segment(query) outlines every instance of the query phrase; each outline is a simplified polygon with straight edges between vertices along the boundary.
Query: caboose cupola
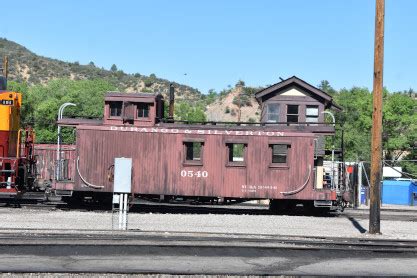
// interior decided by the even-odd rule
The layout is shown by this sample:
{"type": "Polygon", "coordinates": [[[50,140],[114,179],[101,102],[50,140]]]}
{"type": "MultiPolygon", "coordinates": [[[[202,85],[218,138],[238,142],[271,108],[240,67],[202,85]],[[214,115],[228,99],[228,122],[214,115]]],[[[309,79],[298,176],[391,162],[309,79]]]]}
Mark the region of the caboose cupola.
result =
{"type": "Polygon", "coordinates": [[[107,94],[105,98],[104,119],[104,125],[121,125],[144,126],[150,126],[155,125],[157,116],[157,107],[159,102],[156,99],[155,95],[140,93],[116,93],[112,92],[107,94]]]}
{"type": "Polygon", "coordinates": [[[261,122],[268,123],[281,123],[292,124],[303,123],[307,125],[312,125],[315,123],[324,122],[324,116],[322,112],[326,109],[332,108],[338,110],[342,109],[340,107],[333,103],[332,97],[323,91],[294,76],[262,90],[256,93],[255,97],[260,104],[262,109],[261,118],[261,122]]]}

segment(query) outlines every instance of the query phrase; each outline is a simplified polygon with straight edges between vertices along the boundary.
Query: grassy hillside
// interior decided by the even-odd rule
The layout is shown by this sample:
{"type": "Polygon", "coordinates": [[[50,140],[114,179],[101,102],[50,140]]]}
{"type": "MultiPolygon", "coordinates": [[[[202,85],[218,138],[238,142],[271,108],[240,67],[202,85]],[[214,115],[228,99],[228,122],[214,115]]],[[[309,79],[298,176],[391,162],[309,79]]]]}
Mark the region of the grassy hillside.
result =
{"type": "Polygon", "coordinates": [[[30,85],[43,84],[52,79],[61,78],[69,78],[74,80],[93,79],[103,79],[110,82],[121,91],[130,92],[136,91],[167,94],[170,83],[174,83],[176,88],[176,94],[178,98],[183,98],[193,100],[201,99],[202,95],[197,89],[170,81],[163,79],[157,77],[153,74],[146,76],[139,73],[133,74],[128,74],[114,68],[111,70],[96,67],[92,61],[86,65],[82,65],[77,62],[66,62],[37,55],[23,46],[4,38],[0,38],[0,57],[9,56],[9,79],[18,82],[26,82],[30,85]]]}
{"type": "Polygon", "coordinates": [[[241,121],[255,121],[259,120],[259,113],[258,104],[254,98],[254,94],[259,88],[244,87],[244,81],[239,81],[235,88],[226,89],[219,93],[212,92],[207,95],[203,94],[194,88],[164,79],[158,78],[153,74],[146,76],[139,73],[133,74],[128,74],[114,67],[109,70],[102,68],[96,67],[92,61],[86,65],[82,65],[77,62],[66,62],[37,55],[23,46],[14,42],[0,37],[0,57],[9,56],[9,79],[18,82],[26,82],[29,86],[45,84],[51,80],[62,78],[68,78],[74,80],[87,80],[102,79],[109,82],[117,89],[124,92],[138,92],[161,93],[166,96],[168,92],[169,84],[174,83],[176,97],[180,104],[185,103],[192,106],[201,108],[206,114],[208,120],[225,121],[237,121],[239,94],[241,103],[241,121]]]}

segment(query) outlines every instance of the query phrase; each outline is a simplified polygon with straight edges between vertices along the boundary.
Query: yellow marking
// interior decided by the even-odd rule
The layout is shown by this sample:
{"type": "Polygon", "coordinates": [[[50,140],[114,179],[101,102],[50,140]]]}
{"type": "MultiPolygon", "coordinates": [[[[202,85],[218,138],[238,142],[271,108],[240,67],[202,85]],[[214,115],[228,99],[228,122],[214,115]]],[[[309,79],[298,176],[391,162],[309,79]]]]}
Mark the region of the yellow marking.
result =
{"type": "Polygon", "coordinates": [[[14,105],[0,105],[0,131],[18,131],[20,127],[20,110],[22,99],[21,93],[13,92],[2,92],[0,95],[0,102],[3,100],[12,100],[14,105]]]}

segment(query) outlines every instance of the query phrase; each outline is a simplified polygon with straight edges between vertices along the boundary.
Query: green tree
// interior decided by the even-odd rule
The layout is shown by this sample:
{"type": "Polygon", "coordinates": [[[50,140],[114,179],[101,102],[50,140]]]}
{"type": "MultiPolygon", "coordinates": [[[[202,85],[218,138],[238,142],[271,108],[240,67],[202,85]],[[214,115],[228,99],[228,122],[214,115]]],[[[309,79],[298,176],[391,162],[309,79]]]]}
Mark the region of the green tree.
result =
{"type": "Polygon", "coordinates": [[[413,178],[413,179],[417,179],[417,141],[415,145],[412,149],[411,147],[409,154],[405,157],[403,161],[400,161],[400,165],[402,168],[403,172],[410,174],[409,176],[413,178]]]}
{"type": "MultiPolygon", "coordinates": [[[[339,112],[335,114],[337,123],[341,124],[344,131],[345,158],[348,160],[370,160],[370,132],[372,125],[372,96],[368,89],[355,87],[349,90],[343,89],[334,96],[336,103],[343,107],[343,111],[339,112]]],[[[341,132],[339,132],[336,139],[336,142],[340,142],[341,138],[341,132]]]]}
{"type": "Polygon", "coordinates": [[[385,159],[390,160],[396,160],[413,147],[415,142],[417,142],[417,101],[405,93],[384,94],[383,119],[383,145],[385,152],[385,159]]]}
{"type": "Polygon", "coordinates": [[[116,65],[114,64],[113,64],[110,69],[112,72],[117,72],[118,69],[116,65]]]}
{"type": "Polygon", "coordinates": [[[191,105],[191,104],[184,101],[180,101],[175,104],[174,115],[175,120],[179,120],[197,122],[205,122],[207,119],[205,114],[204,109],[201,105],[191,105]]]}
{"type": "Polygon", "coordinates": [[[207,96],[206,97],[206,105],[208,105],[212,103],[216,100],[218,96],[217,92],[213,89],[210,89],[208,92],[207,96]]]}
{"type": "Polygon", "coordinates": [[[332,95],[332,96],[336,94],[338,92],[330,85],[329,81],[325,80],[322,80],[320,84],[319,83],[318,88],[330,95],[332,95]]]}
{"type": "MultiPolygon", "coordinates": [[[[103,80],[80,80],[78,81],[66,79],[57,79],[51,81],[44,85],[37,85],[29,88],[26,100],[23,103],[23,111],[29,111],[23,116],[22,120],[27,122],[33,119],[38,142],[56,142],[56,122],[58,109],[64,102],[71,102],[76,104],[76,107],[67,107],[64,116],[69,117],[91,117],[93,118],[102,117],[103,113],[104,99],[104,94],[108,91],[115,90],[115,87],[108,82],[103,80]]],[[[63,141],[70,144],[74,139],[72,129],[63,129],[63,141]]]]}

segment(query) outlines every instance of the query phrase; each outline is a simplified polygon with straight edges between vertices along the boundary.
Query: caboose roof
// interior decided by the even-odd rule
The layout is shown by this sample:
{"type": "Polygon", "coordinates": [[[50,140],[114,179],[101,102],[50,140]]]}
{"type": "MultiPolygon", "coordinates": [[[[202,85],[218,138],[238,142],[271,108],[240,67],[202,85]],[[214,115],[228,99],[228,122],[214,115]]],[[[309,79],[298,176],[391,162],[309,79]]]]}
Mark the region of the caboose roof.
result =
{"type": "Polygon", "coordinates": [[[138,92],[132,93],[112,92],[108,92],[105,96],[105,101],[133,101],[144,102],[153,103],[155,99],[156,95],[151,93],[142,93],[138,92]]]}
{"type": "Polygon", "coordinates": [[[289,78],[257,92],[255,95],[255,97],[260,104],[267,96],[271,94],[279,94],[280,92],[285,90],[292,86],[298,87],[304,90],[324,104],[326,108],[333,108],[337,110],[342,110],[342,108],[333,102],[332,96],[321,90],[315,87],[301,79],[295,76],[289,78]]]}

